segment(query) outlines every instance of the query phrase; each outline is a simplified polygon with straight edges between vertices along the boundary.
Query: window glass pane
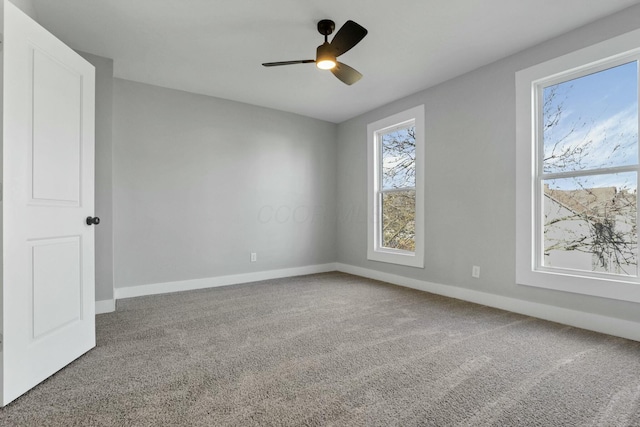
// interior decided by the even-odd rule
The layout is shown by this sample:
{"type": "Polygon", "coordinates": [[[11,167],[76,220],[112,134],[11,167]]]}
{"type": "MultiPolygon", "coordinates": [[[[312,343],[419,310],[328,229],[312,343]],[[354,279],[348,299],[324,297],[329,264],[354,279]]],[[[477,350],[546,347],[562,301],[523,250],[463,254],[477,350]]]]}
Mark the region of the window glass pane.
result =
{"type": "Polygon", "coordinates": [[[547,180],[543,181],[543,203],[544,215],[543,220],[544,266],[610,273],[632,276],[637,276],[637,227],[636,220],[637,176],[636,172],[622,173],[547,180]]]}
{"type": "Polygon", "coordinates": [[[415,187],[415,125],[390,132],[381,135],[382,167],[382,190],[415,187]]]}
{"type": "Polygon", "coordinates": [[[415,190],[408,190],[406,191],[397,191],[386,193],[382,193],[382,242],[383,247],[415,252],[415,190]]]}
{"type": "Polygon", "coordinates": [[[543,89],[543,142],[544,147],[543,172],[550,173],[582,170],[638,164],[638,74],[636,61],[547,87],[543,89]]]}

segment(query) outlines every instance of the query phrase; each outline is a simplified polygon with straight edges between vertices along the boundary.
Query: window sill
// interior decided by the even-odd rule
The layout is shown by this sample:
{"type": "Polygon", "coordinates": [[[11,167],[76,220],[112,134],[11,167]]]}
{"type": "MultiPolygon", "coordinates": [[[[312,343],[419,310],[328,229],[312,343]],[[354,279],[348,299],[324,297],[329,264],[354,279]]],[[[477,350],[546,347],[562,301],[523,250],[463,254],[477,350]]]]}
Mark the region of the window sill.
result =
{"type": "Polygon", "coordinates": [[[418,268],[424,268],[424,257],[413,252],[393,250],[372,250],[368,252],[367,260],[382,262],[418,268]]]}
{"type": "Polygon", "coordinates": [[[593,277],[582,275],[578,272],[569,271],[565,272],[561,271],[553,271],[532,270],[522,273],[517,273],[516,282],[521,285],[561,291],[618,300],[640,303],[640,283],[636,282],[634,278],[629,278],[628,281],[623,278],[617,279],[613,278],[593,277]]]}

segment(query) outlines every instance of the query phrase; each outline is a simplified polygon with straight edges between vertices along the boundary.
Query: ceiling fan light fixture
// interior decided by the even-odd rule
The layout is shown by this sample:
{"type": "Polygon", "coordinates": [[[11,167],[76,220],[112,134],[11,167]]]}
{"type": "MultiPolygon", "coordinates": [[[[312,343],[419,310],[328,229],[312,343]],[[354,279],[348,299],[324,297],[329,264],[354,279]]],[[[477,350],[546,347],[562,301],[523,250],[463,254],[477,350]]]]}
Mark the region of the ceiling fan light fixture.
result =
{"type": "Polygon", "coordinates": [[[323,60],[316,63],[316,64],[319,69],[328,70],[332,69],[336,66],[336,62],[330,59],[326,60],[323,60]]]}
{"type": "Polygon", "coordinates": [[[316,61],[316,65],[319,69],[328,70],[335,68],[337,64],[336,58],[331,45],[327,41],[322,45],[318,46],[317,51],[316,61]]]}

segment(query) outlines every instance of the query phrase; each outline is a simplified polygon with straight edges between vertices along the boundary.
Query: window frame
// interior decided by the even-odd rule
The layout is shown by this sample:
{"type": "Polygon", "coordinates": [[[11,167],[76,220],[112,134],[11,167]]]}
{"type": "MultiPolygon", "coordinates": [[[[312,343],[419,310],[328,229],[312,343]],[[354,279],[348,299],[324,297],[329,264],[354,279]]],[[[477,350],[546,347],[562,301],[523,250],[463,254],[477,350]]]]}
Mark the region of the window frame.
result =
{"type": "MultiPolygon", "coordinates": [[[[543,207],[541,183],[544,178],[562,173],[543,174],[540,144],[538,136],[541,131],[542,88],[604,70],[629,62],[637,61],[640,68],[640,30],[636,30],[517,72],[516,77],[516,284],[524,285],[626,301],[640,302],[640,276],[633,277],[557,268],[544,267],[539,234],[542,225],[543,207]]],[[[599,168],[602,172],[623,170],[636,172],[640,181],[640,164],[610,168],[599,168]]],[[[636,223],[640,226],[637,210],[636,223]]]]}
{"type": "Polygon", "coordinates": [[[424,179],[425,145],[424,138],[425,120],[424,105],[420,105],[377,121],[367,124],[368,180],[368,238],[367,259],[369,260],[419,268],[424,268],[424,179]],[[381,155],[380,139],[378,135],[388,132],[396,128],[406,127],[411,121],[415,127],[415,142],[416,146],[415,159],[415,252],[382,247],[382,208],[379,195],[390,190],[382,190],[381,155]]]}

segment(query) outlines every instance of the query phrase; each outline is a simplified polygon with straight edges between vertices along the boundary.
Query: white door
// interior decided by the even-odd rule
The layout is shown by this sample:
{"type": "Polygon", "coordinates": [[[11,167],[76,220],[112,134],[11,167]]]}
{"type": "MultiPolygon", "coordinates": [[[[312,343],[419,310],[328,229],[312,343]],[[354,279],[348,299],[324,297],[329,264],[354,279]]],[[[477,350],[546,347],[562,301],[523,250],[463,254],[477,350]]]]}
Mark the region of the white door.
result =
{"type": "Polygon", "coordinates": [[[94,226],[86,223],[87,217],[94,215],[94,122],[95,70],[90,64],[10,3],[4,0],[3,166],[3,273],[1,402],[4,406],[95,346],[94,257],[94,226]]]}

